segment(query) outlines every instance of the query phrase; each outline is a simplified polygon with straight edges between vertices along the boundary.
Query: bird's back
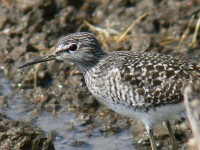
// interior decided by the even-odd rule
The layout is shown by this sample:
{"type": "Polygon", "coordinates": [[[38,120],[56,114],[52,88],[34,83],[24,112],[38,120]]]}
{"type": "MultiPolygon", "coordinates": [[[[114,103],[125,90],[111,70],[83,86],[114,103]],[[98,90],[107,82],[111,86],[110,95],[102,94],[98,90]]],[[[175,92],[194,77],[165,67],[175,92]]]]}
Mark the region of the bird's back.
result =
{"type": "Polygon", "coordinates": [[[184,98],[182,95],[182,91],[186,83],[191,82],[195,82],[199,79],[200,75],[200,71],[196,64],[180,60],[172,57],[173,56],[162,55],[157,53],[143,52],[136,52],[121,51],[117,52],[112,52],[108,54],[94,67],[89,70],[85,75],[86,84],[93,95],[95,95],[99,100],[108,105],[116,105],[120,104],[134,110],[147,111],[151,108],[157,108],[160,106],[168,105],[169,104],[180,103],[184,98]]]}

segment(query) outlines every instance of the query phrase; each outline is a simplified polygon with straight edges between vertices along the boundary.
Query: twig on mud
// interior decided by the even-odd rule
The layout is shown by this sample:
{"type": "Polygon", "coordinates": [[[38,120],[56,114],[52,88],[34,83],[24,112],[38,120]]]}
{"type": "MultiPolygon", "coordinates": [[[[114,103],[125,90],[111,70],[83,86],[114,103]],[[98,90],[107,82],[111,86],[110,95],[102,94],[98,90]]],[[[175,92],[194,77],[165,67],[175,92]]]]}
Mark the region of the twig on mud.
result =
{"type": "Polygon", "coordinates": [[[193,15],[190,20],[184,32],[181,37],[178,45],[177,48],[178,50],[179,46],[184,42],[182,41],[185,41],[189,34],[190,28],[189,28],[191,25],[194,19],[194,15],[193,15]]]}
{"type": "Polygon", "coordinates": [[[127,34],[131,29],[132,28],[143,19],[150,14],[146,13],[140,16],[135,20],[132,23],[123,33],[118,32],[118,31],[109,27],[109,25],[106,26],[108,26],[107,28],[103,28],[96,26],[95,26],[91,24],[85,20],[84,23],[92,30],[98,33],[99,40],[100,40],[102,44],[105,49],[109,49],[109,47],[107,43],[112,42],[113,42],[113,41],[118,43],[122,41],[124,38],[125,40],[125,38],[127,34]],[[106,41],[105,39],[106,36],[106,41]]]}
{"type": "Polygon", "coordinates": [[[172,36],[168,36],[164,35],[166,36],[159,36],[159,39],[161,39],[159,43],[160,46],[163,46],[168,45],[174,42],[178,41],[178,39],[172,36]]]}
{"type": "Polygon", "coordinates": [[[27,79],[31,73],[31,72],[30,70],[26,76],[25,74],[25,76],[21,82],[20,85],[21,83],[20,87],[24,85],[25,81],[27,81],[27,79]]]}
{"type": "Polygon", "coordinates": [[[124,32],[119,38],[117,41],[118,43],[121,42],[121,41],[133,27],[143,19],[149,15],[148,13],[144,13],[144,14],[140,16],[135,20],[132,22],[132,23],[124,32]]]}
{"type": "Polygon", "coordinates": [[[40,67],[40,64],[36,64],[36,67],[34,68],[36,68],[34,72],[34,87],[36,90],[37,86],[37,73],[40,67]]]}
{"type": "Polygon", "coordinates": [[[102,27],[95,26],[91,24],[85,20],[84,21],[84,22],[91,30],[99,32],[105,35],[107,38],[111,36],[109,35],[112,34],[116,35],[120,34],[118,31],[111,28],[105,28],[107,29],[104,28],[100,28],[102,27]]]}
{"type": "MultiPolygon", "coordinates": [[[[106,38],[106,40],[111,38],[111,34],[118,36],[121,34],[116,30],[113,29],[108,26],[108,28],[103,28],[96,26],[95,26],[91,24],[85,20],[84,19],[84,23],[92,30],[98,33],[99,40],[102,44],[104,48],[105,46],[105,49],[108,49],[109,46],[108,45],[105,41],[105,36],[106,38]]],[[[112,37],[113,39],[113,36],[112,37]]]]}
{"type": "Polygon", "coordinates": [[[190,45],[190,47],[194,47],[193,48],[197,46],[197,38],[200,26],[200,16],[197,22],[194,34],[192,41],[190,45]]]}
{"type": "MultiPolygon", "coordinates": [[[[34,88],[37,88],[37,74],[40,67],[40,63],[38,64],[36,64],[34,74],[34,88]]],[[[45,51],[45,54],[47,51],[48,53],[54,51],[55,49],[54,45],[53,47],[51,47],[49,51],[47,50],[49,49],[43,48],[40,47],[39,51],[40,50],[45,51]]],[[[39,47],[38,47],[38,48],[39,48],[39,47]]]]}
{"type": "Polygon", "coordinates": [[[2,0],[2,2],[9,10],[11,7],[9,0],[2,0]]]}

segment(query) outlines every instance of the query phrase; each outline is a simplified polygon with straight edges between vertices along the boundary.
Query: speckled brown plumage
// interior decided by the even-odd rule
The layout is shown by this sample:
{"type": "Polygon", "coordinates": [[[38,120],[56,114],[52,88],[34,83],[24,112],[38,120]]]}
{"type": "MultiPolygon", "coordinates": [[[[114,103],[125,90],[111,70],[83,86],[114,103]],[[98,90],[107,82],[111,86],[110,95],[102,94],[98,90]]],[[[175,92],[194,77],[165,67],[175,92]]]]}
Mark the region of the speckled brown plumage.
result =
{"type": "Polygon", "coordinates": [[[160,106],[168,104],[179,103],[183,100],[182,92],[184,85],[188,82],[193,82],[199,79],[200,72],[199,71],[196,64],[184,61],[174,58],[171,56],[162,55],[157,53],[141,52],[135,52],[121,51],[119,52],[114,52],[107,54],[104,58],[100,60],[98,64],[88,71],[86,77],[86,82],[88,82],[88,86],[92,93],[101,99],[104,97],[111,97],[110,100],[116,103],[127,105],[131,107],[135,110],[137,109],[140,111],[148,111],[151,106],[155,109],[160,106]],[[108,76],[108,72],[117,80],[116,74],[118,68],[120,76],[120,81],[117,83],[127,87],[129,91],[123,91],[124,88],[119,88],[115,85],[117,81],[115,81],[114,84],[109,84],[111,75],[108,76]],[[135,97],[130,97],[130,92],[135,93],[135,97]],[[94,86],[99,89],[96,91],[92,88],[94,86]],[[124,99],[121,95],[125,94],[124,99]],[[111,90],[113,85],[115,89],[111,90]],[[111,95],[114,95],[113,99],[111,95]],[[91,83],[88,81],[90,79],[91,83]],[[114,70],[112,74],[112,70],[114,70]]]}

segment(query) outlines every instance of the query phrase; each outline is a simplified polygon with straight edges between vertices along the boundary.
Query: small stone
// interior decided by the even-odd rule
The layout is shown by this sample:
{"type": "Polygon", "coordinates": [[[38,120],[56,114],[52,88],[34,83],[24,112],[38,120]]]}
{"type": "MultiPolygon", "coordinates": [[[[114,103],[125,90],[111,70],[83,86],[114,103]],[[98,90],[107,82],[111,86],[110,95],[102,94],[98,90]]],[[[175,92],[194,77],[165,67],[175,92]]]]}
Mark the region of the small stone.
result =
{"type": "Polygon", "coordinates": [[[85,148],[89,146],[89,144],[85,141],[76,140],[74,141],[70,144],[72,147],[79,148],[85,148]]]}
{"type": "Polygon", "coordinates": [[[0,96],[0,106],[3,107],[3,106],[7,107],[8,105],[6,100],[4,96],[0,96]]]}

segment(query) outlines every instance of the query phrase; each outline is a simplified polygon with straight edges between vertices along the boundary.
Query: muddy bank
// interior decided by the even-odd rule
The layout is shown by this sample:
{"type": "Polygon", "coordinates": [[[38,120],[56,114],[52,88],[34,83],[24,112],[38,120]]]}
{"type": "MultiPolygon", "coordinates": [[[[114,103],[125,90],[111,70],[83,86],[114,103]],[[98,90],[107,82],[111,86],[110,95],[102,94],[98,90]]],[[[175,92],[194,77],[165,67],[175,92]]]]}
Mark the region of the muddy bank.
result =
{"type": "Polygon", "coordinates": [[[44,133],[39,129],[34,127],[29,123],[22,122],[18,121],[14,121],[8,118],[4,114],[0,113],[0,130],[1,128],[0,134],[0,138],[1,140],[0,145],[0,149],[20,149],[24,150],[28,149],[41,150],[41,149],[46,150],[55,150],[53,143],[51,139],[46,137],[44,133]]]}
{"type": "MultiPolygon", "coordinates": [[[[121,50],[137,50],[152,51],[171,55],[200,63],[200,50],[199,32],[195,38],[195,30],[198,18],[200,17],[199,0],[186,1],[172,0],[127,0],[123,1],[105,0],[86,1],[82,0],[76,2],[72,0],[51,0],[47,2],[43,0],[29,1],[18,0],[14,2],[9,0],[3,0],[0,6],[0,63],[1,69],[8,78],[13,81],[13,86],[17,92],[23,94],[26,100],[32,105],[36,106],[35,114],[39,115],[42,110],[52,115],[63,111],[75,113],[75,118],[81,121],[84,128],[84,133],[91,137],[94,135],[98,125],[98,131],[102,137],[107,137],[127,131],[131,126],[131,120],[116,114],[100,104],[97,101],[89,92],[86,86],[82,75],[79,69],[72,64],[59,62],[54,62],[44,63],[19,70],[18,66],[23,63],[49,52],[55,49],[58,38],[66,34],[79,31],[89,31],[95,33],[106,51],[121,50]],[[127,31],[127,34],[122,35],[127,31]]],[[[148,148],[149,142],[145,136],[144,129],[140,122],[136,121],[133,128],[133,136],[136,137],[134,143],[143,143],[148,148]]],[[[175,124],[174,128],[176,132],[178,140],[183,146],[190,136],[188,133],[184,134],[188,129],[183,125],[175,124]]],[[[157,133],[158,139],[161,140],[161,147],[169,144],[167,135],[164,130],[158,130],[162,133],[157,133]]],[[[88,139],[84,142],[73,142],[87,148],[88,142],[92,139],[88,139]]],[[[76,131],[76,125],[71,127],[76,131]]]]}

